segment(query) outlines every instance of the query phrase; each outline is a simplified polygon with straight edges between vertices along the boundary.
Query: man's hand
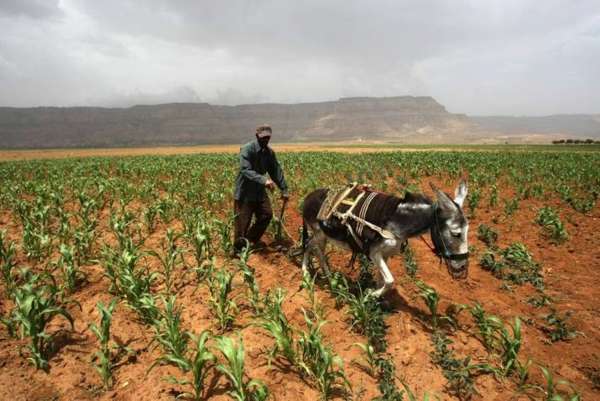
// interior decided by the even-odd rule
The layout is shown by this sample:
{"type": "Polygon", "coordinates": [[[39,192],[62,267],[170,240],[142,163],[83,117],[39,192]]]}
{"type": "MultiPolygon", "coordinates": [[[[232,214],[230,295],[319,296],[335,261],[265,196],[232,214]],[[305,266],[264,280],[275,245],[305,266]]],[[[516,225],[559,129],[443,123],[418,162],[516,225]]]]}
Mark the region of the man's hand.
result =
{"type": "Polygon", "coordinates": [[[285,192],[281,194],[281,198],[283,201],[284,202],[288,202],[290,197],[289,193],[285,192]]]}
{"type": "Polygon", "coordinates": [[[275,188],[275,184],[271,179],[267,179],[265,183],[265,187],[269,189],[269,190],[273,190],[275,188]]]}

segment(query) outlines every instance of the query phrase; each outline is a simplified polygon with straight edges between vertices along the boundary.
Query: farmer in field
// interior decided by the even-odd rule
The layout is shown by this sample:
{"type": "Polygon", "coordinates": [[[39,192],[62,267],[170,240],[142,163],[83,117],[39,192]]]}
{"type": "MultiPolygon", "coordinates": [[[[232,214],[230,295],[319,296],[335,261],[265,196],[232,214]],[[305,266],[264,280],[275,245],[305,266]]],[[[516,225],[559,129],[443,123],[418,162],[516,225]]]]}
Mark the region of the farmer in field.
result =
{"type": "Polygon", "coordinates": [[[277,160],[274,152],[268,145],[273,130],[267,125],[262,125],[256,128],[256,139],[242,146],[240,150],[240,171],[236,179],[234,197],[235,221],[234,245],[236,253],[246,246],[247,240],[254,249],[263,249],[266,245],[261,239],[271,220],[273,214],[270,201],[265,189],[274,190],[276,184],[281,191],[284,203],[289,199],[288,188],[282,169],[277,160]],[[253,215],[255,219],[251,225],[253,215]]]}

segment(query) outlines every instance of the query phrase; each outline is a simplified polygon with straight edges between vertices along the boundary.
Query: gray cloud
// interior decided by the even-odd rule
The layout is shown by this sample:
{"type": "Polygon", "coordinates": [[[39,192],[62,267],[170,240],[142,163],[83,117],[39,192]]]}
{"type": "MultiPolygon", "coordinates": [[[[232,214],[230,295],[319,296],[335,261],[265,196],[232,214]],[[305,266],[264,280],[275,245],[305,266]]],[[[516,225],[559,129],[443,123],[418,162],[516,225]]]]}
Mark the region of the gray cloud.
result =
{"type": "Polygon", "coordinates": [[[42,2],[26,2],[33,8],[26,12],[12,1],[12,7],[0,7],[0,85],[10,87],[10,94],[0,93],[0,105],[24,106],[44,104],[69,105],[94,104],[126,106],[138,102],[189,101],[234,104],[262,101],[290,102],[329,100],[344,96],[432,95],[452,111],[474,114],[543,114],[565,112],[600,112],[600,81],[595,76],[600,69],[600,3],[594,0],[585,1],[549,0],[542,3],[532,0],[447,1],[407,1],[309,0],[300,2],[268,0],[209,2],[174,0],[63,0],[56,4],[58,18],[48,18],[31,25],[32,10],[42,2]]]}
{"type": "Polygon", "coordinates": [[[52,1],[50,0],[3,0],[0,3],[0,15],[5,15],[13,17],[17,16],[22,16],[37,19],[41,19],[61,16],[62,13],[59,7],[59,0],[52,1]]]}

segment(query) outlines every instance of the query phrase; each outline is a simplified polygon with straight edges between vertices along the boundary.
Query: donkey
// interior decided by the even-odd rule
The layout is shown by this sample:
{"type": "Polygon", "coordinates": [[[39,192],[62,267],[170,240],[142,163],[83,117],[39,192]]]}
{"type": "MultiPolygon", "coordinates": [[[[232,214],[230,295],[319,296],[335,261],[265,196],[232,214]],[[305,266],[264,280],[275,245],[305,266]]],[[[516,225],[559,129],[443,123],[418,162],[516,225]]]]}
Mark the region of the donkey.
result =
{"type": "MultiPolygon", "coordinates": [[[[408,238],[422,234],[429,230],[434,245],[432,249],[439,258],[444,260],[451,277],[456,280],[466,278],[468,274],[468,222],[463,213],[462,206],[467,195],[468,187],[465,179],[461,179],[455,190],[454,199],[433,185],[431,186],[436,196],[436,202],[423,195],[408,193],[402,198],[378,192],[366,211],[365,220],[393,234],[393,238],[385,238],[367,227],[362,232],[362,246],[359,246],[349,233],[347,227],[334,220],[325,222],[319,221],[317,216],[329,190],[325,188],[315,190],[305,197],[303,207],[303,230],[302,235],[303,255],[302,270],[307,274],[311,255],[316,252],[322,271],[329,276],[329,268],[325,253],[326,244],[330,242],[339,247],[366,255],[379,269],[381,286],[372,292],[372,296],[380,297],[393,286],[394,280],[386,262],[389,257],[401,253],[408,238]],[[308,228],[312,234],[309,239],[308,228]]],[[[358,203],[356,209],[362,206],[358,203]]],[[[357,195],[357,191],[350,195],[357,195]]]]}

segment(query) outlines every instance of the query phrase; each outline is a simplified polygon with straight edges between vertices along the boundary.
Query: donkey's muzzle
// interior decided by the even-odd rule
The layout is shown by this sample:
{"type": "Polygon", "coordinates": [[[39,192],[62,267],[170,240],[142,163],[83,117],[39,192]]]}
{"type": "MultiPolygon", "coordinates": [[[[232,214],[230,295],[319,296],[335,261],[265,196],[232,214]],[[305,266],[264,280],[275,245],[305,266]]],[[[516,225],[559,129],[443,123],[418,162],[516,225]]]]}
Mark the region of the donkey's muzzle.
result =
{"type": "Polygon", "coordinates": [[[462,279],[466,279],[468,275],[468,258],[460,259],[449,259],[451,260],[446,259],[446,263],[448,271],[452,278],[456,280],[462,279]]]}

